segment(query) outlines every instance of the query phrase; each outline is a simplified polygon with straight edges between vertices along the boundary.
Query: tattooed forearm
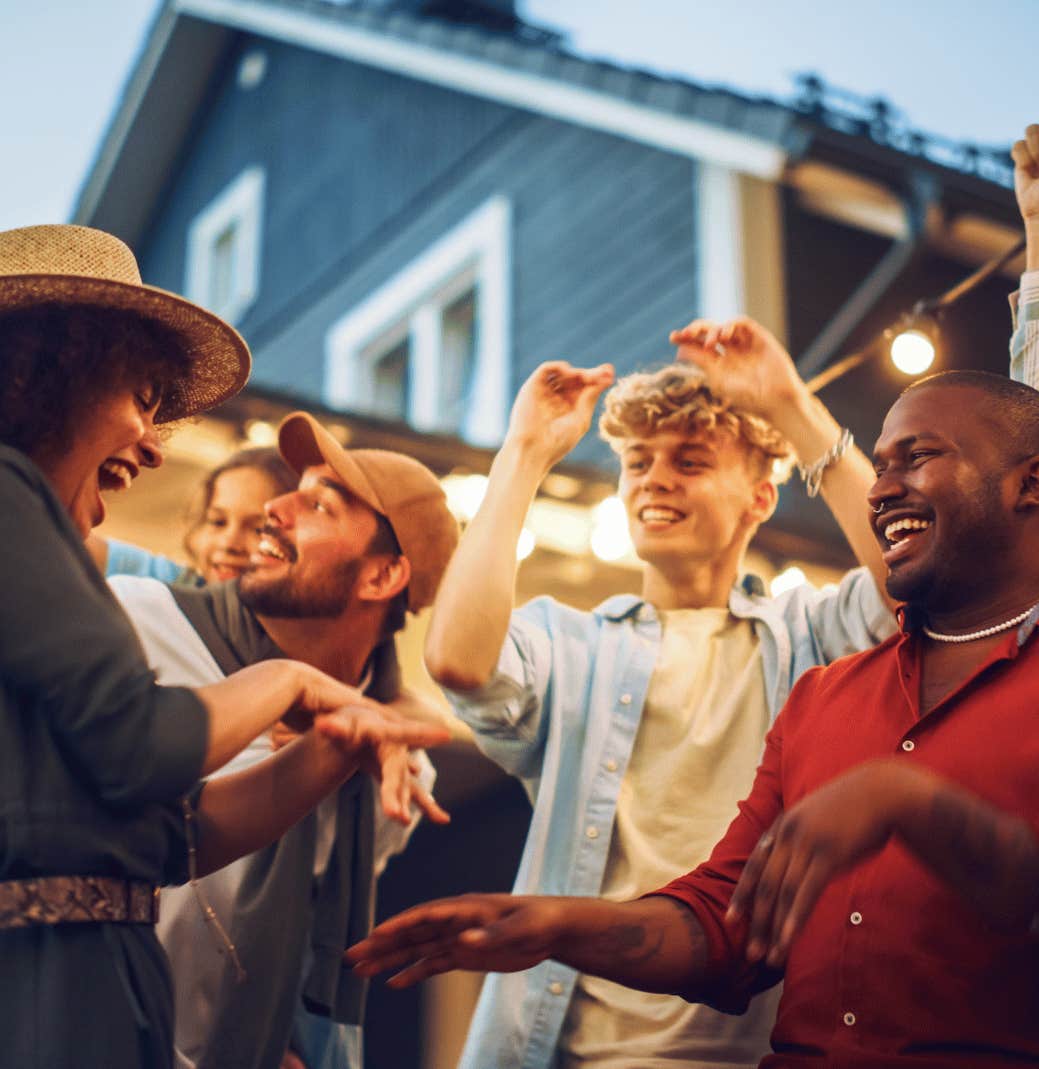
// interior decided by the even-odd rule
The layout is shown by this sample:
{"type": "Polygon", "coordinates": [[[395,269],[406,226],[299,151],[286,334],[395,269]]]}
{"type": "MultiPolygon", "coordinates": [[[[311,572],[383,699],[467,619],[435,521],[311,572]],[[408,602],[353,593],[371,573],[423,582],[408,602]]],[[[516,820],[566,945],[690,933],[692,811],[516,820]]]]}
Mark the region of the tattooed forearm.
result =
{"type": "Polygon", "coordinates": [[[672,898],[657,896],[626,903],[611,903],[600,900],[583,900],[569,912],[572,922],[553,956],[581,972],[589,973],[646,991],[671,993],[686,992],[695,987],[705,972],[708,959],[706,937],[692,910],[672,898]]]}
{"type": "Polygon", "coordinates": [[[954,888],[981,910],[990,921],[1010,925],[1028,923],[1039,909],[1039,844],[1029,824],[1016,816],[1003,812],[981,799],[948,783],[938,783],[920,820],[910,820],[905,837],[913,851],[954,888]]]}
{"type": "Polygon", "coordinates": [[[659,930],[655,932],[648,932],[644,924],[622,924],[613,926],[603,932],[601,951],[609,959],[630,964],[635,964],[645,961],[659,951],[663,941],[663,932],[659,930]]]}

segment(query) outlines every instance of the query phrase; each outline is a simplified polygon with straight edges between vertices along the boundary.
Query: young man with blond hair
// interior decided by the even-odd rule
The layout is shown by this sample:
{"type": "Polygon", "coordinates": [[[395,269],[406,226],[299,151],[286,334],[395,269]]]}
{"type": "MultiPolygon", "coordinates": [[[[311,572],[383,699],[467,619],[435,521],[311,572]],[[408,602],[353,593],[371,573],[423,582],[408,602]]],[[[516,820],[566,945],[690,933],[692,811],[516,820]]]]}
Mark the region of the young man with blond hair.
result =
{"type": "MultiPolygon", "coordinates": [[[[519,391],[504,444],[494,462],[484,503],[463,537],[436,599],[427,642],[427,664],[487,754],[522,781],[535,807],[515,892],[631,899],[673,879],[706,857],[752,783],[765,733],[799,675],[808,668],[873,645],[893,631],[891,610],[876,582],[885,572],[862,505],[873,477],[870,464],[801,381],[787,353],[771,335],[748,319],[723,326],[698,320],[672,336],[680,362],[657,373],[628,376],[607,395],[600,430],[621,459],[620,488],[636,552],[644,564],[641,598],[625,594],[584,613],[542,596],[513,612],[516,540],[540,480],[585,434],[598,398],[613,380],[613,368],[575,369],[564,363],[543,364],[519,391]],[[757,578],[743,574],[743,557],[754,534],[776,508],[779,484],[796,456],[810,489],[821,491],[861,562],[871,567],[850,572],[837,588],[819,592],[805,585],[771,599],[757,578]]],[[[776,1001],[770,993],[737,1019],[668,996],[640,994],[547,960],[526,972],[488,977],[459,1069],[549,1069],[756,1065],[767,1046],[776,1001]]]]}

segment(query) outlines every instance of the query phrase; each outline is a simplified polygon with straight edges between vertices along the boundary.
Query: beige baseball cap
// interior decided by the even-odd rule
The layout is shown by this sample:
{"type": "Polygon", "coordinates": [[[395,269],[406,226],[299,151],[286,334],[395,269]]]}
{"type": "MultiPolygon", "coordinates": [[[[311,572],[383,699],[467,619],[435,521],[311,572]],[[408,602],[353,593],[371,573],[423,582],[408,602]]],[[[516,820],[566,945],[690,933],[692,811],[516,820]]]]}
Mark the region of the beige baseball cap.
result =
{"type": "Polygon", "coordinates": [[[422,463],[401,453],[374,449],[345,449],[310,413],[294,412],[285,417],[279,428],[279,449],[286,462],[300,475],[307,467],[329,464],[348,490],[388,520],[403,553],[411,565],[411,578],[408,588],[408,608],[414,613],[432,603],[445,569],[458,541],[458,525],[448,508],[446,496],[435,475],[422,463]]]}

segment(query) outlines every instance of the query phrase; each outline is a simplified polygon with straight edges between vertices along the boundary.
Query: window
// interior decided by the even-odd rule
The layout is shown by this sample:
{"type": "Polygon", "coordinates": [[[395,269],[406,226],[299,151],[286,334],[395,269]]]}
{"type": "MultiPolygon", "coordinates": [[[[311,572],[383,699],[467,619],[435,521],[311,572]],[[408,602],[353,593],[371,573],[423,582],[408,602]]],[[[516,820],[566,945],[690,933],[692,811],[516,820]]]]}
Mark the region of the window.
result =
{"type": "Polygon", "coordinates": [[[408,422],[418,430],[457,434],[476,445],[496,445],[501,441],[506,423],[509,382],[509,202],[498,196],[489,201],[333,325],[327,341],[326,399],[332,406],[408,422]]]}
{"type": "Polygon", "coordinates": [[[196,217],[189,228],[186,271],[185,292],[190,299],[233,323],[239,323],[257,296],[259,287],[260,241],[264,183],[262,168],[254,167],[246,170],[196,217]]]}

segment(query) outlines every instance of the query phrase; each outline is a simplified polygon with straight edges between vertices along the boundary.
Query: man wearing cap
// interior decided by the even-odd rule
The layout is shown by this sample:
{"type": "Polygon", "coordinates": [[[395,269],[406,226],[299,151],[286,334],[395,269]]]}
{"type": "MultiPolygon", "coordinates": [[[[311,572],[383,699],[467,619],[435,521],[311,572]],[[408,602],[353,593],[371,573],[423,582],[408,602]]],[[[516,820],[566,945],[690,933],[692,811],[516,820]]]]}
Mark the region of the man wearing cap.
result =
{"type": "MultiPolygon", "coordinates": [[[[397,699],[400,683],[392,640],[407,616],[431,603],[458,534],[438,481],[425,466],[401,454],[376,450],[345,450],[310,415],[295,412],[282,423],[279,443],[283,456],[301,477],[298,489],[267,503],[267,522],[250,570],[237,582],[196,589],[164,585],[152,579],[114,576],[109,582],[133,620],[153,668],[166,683],[219,678],[240,666],[273,657],[292,657],[318,667],[383,702],[397,699]]],[[[200,882],[201,902],[190,887],[165,891],[159,933],[170,956],[176,989],[178,1065],[198,1069],[276,1065],[289,1047],[307,1064],[360,1069],[364,986],[341,963],[342,949],[369,928],[375,874],[388,855],[401,848],[408,833],[377,826],[369,778],[356,777],[274,845],[200,882]],[[208,906],[227,932],[206,933],[208,906]]],[[[233,770],[263,759],[271,750],[264,736],[227,768],[233,770]]],[[[435,819],[446,819],[420,783],[412,788],[423,810],[435,819]]],[[[383,808],[409,819],[399,799],[382,798],[383,808]]]]}

